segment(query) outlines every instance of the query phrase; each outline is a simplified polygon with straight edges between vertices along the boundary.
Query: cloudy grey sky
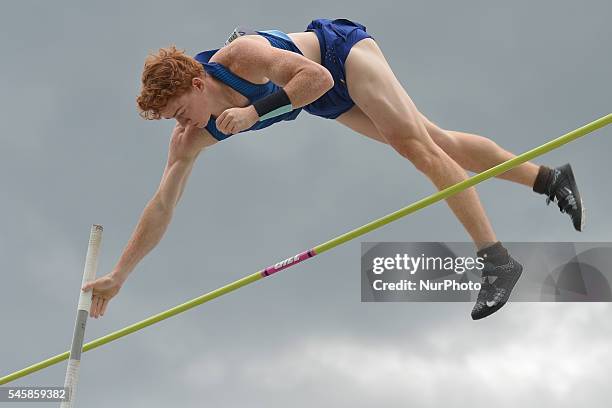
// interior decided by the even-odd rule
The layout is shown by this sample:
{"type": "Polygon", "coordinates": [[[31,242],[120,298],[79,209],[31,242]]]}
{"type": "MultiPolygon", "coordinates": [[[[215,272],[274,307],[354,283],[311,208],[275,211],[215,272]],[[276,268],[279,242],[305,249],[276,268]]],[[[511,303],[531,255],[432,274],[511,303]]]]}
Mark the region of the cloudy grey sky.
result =
{"type": "MultiPolygon", "coordinates": [[[[376,39],[399,79],[422,111],[445,128],[481,133],[513,152],[523,152],[610,112],[611,6],[609,1],[358,1],[352,0],[295,2],[238,0],[230,2],[176,1],[117,2],[37,1],[4,2],[0,14],[0,79],[2,222],[0,233],[0,322],[0,376],[69,349],[90,224],[105,225],[99,276],[112,270],[163,170],[172,122],[143,122],[134,110],[141,68],[147,52],[174,43],[192,53],[221,46],[235,25],[302,32],[313,18],[349,18],[364,24],[376,39]]],[[[84,355],[78,394],[79,407],[125,406],[306,407],[314,406],[459,407],[574,406],[603,407],[609,396],[611,304],[510,304],[490,318],[475,323],[468,317],[473,304],[360,303],[360,240],[356,240],[289,270],[84,355]]],[[[164,310],[336,236],[435,192],[433,185],[391,149],[354,133],[337,123],[301,113],[299,120],[230,138],[200,155],[172,224],[160,245],[139,265],[101,320],[89,320],[86,336],[88,341],[164,310]],[[307,179],[309,189],[294,188],[307,179]]],[[[501,241],[610,241],[612,222],[609,215],[608,153],[612,148],[611,127],[548,154],[537,162],[556,166],[571,161],[589,213],[586,232],[576,233],[564,215],[525,188],[495,179],[477,187],[501,241]]],[[[366,241],[464,241],[468,237],[444,203],[440,203],[362,237],[366,241]]],[[[63,385],[65,363],[15,381],[15,385],[63,385]]]]}

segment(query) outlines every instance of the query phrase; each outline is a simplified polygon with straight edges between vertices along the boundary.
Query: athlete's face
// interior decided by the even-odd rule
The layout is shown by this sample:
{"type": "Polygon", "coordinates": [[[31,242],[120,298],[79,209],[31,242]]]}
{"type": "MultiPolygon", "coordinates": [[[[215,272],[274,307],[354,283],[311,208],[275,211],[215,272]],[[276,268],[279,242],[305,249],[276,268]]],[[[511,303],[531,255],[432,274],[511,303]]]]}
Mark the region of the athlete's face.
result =
{"type": "Polygon", "coordinates": [[[201,78],[197,77],[192,80],[192,86],[190,90],[178,97],[171,99],[162,113],[163,118],[174,119],[182,126],[194,126],[200,128],[205,127],[210,117],[210,113],[209,106],[205,91],[205,81],[201,78]]]}

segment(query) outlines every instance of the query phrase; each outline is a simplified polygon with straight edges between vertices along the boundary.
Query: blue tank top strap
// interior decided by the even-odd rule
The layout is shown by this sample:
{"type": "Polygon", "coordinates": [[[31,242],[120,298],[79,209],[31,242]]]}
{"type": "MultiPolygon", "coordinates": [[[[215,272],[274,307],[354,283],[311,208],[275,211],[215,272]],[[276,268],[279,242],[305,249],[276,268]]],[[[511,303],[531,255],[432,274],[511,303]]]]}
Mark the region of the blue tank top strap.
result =
{"type": "Polygon", "coordinates": [[[279,37],[287,41],[291,41],[291,38],[285,33],[279,30],[257,30],[256,32],[260,34],[262,33],[269,34],[273,36],[279,37]]]}
{"type": "Polygon", "coordinates": [[[234,89],[249,99],[251,103],[268,94],[268,84],[255,84],[236,75],[224,66],[221,64],[214,62],[209,62],[210,58],[219,50],[218,49],[214,50],[206,51],[200,53],[195,56],[196,61],[200,62],[203,66],[205,70],[219,80],[229,85],[234,89]]]}
{"type": "Polygon", "coordinates": [[[268,39],[272,46],[276,48],[282,49],[298,53],[302,55],[301,51],[297,47],[286,33],[278,30],[260,30],[262,31],[255,31],[262,36],[268,39]]]}

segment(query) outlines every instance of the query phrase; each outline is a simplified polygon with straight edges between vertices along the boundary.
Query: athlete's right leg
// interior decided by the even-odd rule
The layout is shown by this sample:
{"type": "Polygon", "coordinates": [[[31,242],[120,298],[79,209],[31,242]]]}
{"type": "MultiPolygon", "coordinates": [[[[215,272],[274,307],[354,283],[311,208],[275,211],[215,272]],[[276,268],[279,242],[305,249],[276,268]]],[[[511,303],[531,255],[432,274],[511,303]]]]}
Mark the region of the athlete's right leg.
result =
{"type": "MultiPolygon", "coordinates": [[[[429,120],[419,112],[420,117],[433,141],[464,169],[475,173],[479,173],[514,157],[512,153],[506,151],[490,139],[477,135],[455,131],[444,130],[429,120]]],[[[372,121],[356,104],[348,111],[339,116],[336,120],[344,125],[361,134],[383,143],[387,143],[386,139],[382,136],[372,121]]],[[[532,188],[539,170],[539,166],[532,163],[526,163],[498,176],[498,178],[522,184],[532,188]]]]}
{"type": "MultiPolygon", "coordinates": [[[[526,162],[496,177],[522,184],[531,188],[534,192],[547,195],[547,204],[555,200],[561,212],[568,214],[576,231],[582,231],[585,223],[584,208],[571,166],[567,164],[553,169],[546,166],[539,166],[530,162],[526,162]]],[[[465,169],[478,173],[482,172],[516,156],[503,149],[493,141],[485,137],[468,133],[441,129],[419,112],[420,117],[432,139],[451,157],[465,169]]]]}
{"type": "MultiPolygon", "coordinates": [[[[505,150],[492,140],[488,138],[478,135],[459,131],[445,130],[428,120],[422,113],[421,117],[429,133],[438,145],[445,146],[454,152],[448,154],[461,164],[463,168],[475,173],[479,173],[487,170],[501,163],[516,157],[515,155],[505,150]]],[[[535,182],[540,166],[530,162],[526,162],[498,176],[499,178],[525,185],[532,188],[535,182]]]]}

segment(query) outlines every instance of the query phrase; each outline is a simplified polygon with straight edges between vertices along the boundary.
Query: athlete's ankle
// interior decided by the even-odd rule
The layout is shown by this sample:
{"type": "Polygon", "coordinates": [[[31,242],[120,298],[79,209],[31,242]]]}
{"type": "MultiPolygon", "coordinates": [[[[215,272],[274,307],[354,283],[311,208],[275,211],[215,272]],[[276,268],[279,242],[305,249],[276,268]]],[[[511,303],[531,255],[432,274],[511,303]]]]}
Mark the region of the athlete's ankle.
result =
{"type": "Polygon", "coordinates": [[[543,165],[539,167],[539,171],[533,186],[533,191],[540,194],[548,194],[548,187],[552,179],[553,173],[553,169],[543,165]]]}
{"type": "Polygon", "coordinates": [[[491,245],[483,248],[476,252],[479,258],[483,258],[486,262],[490,262],[495,266],[507,264],[509,261],[509,255],[507,250],[500,241],[499,241],[491,245]]]}

